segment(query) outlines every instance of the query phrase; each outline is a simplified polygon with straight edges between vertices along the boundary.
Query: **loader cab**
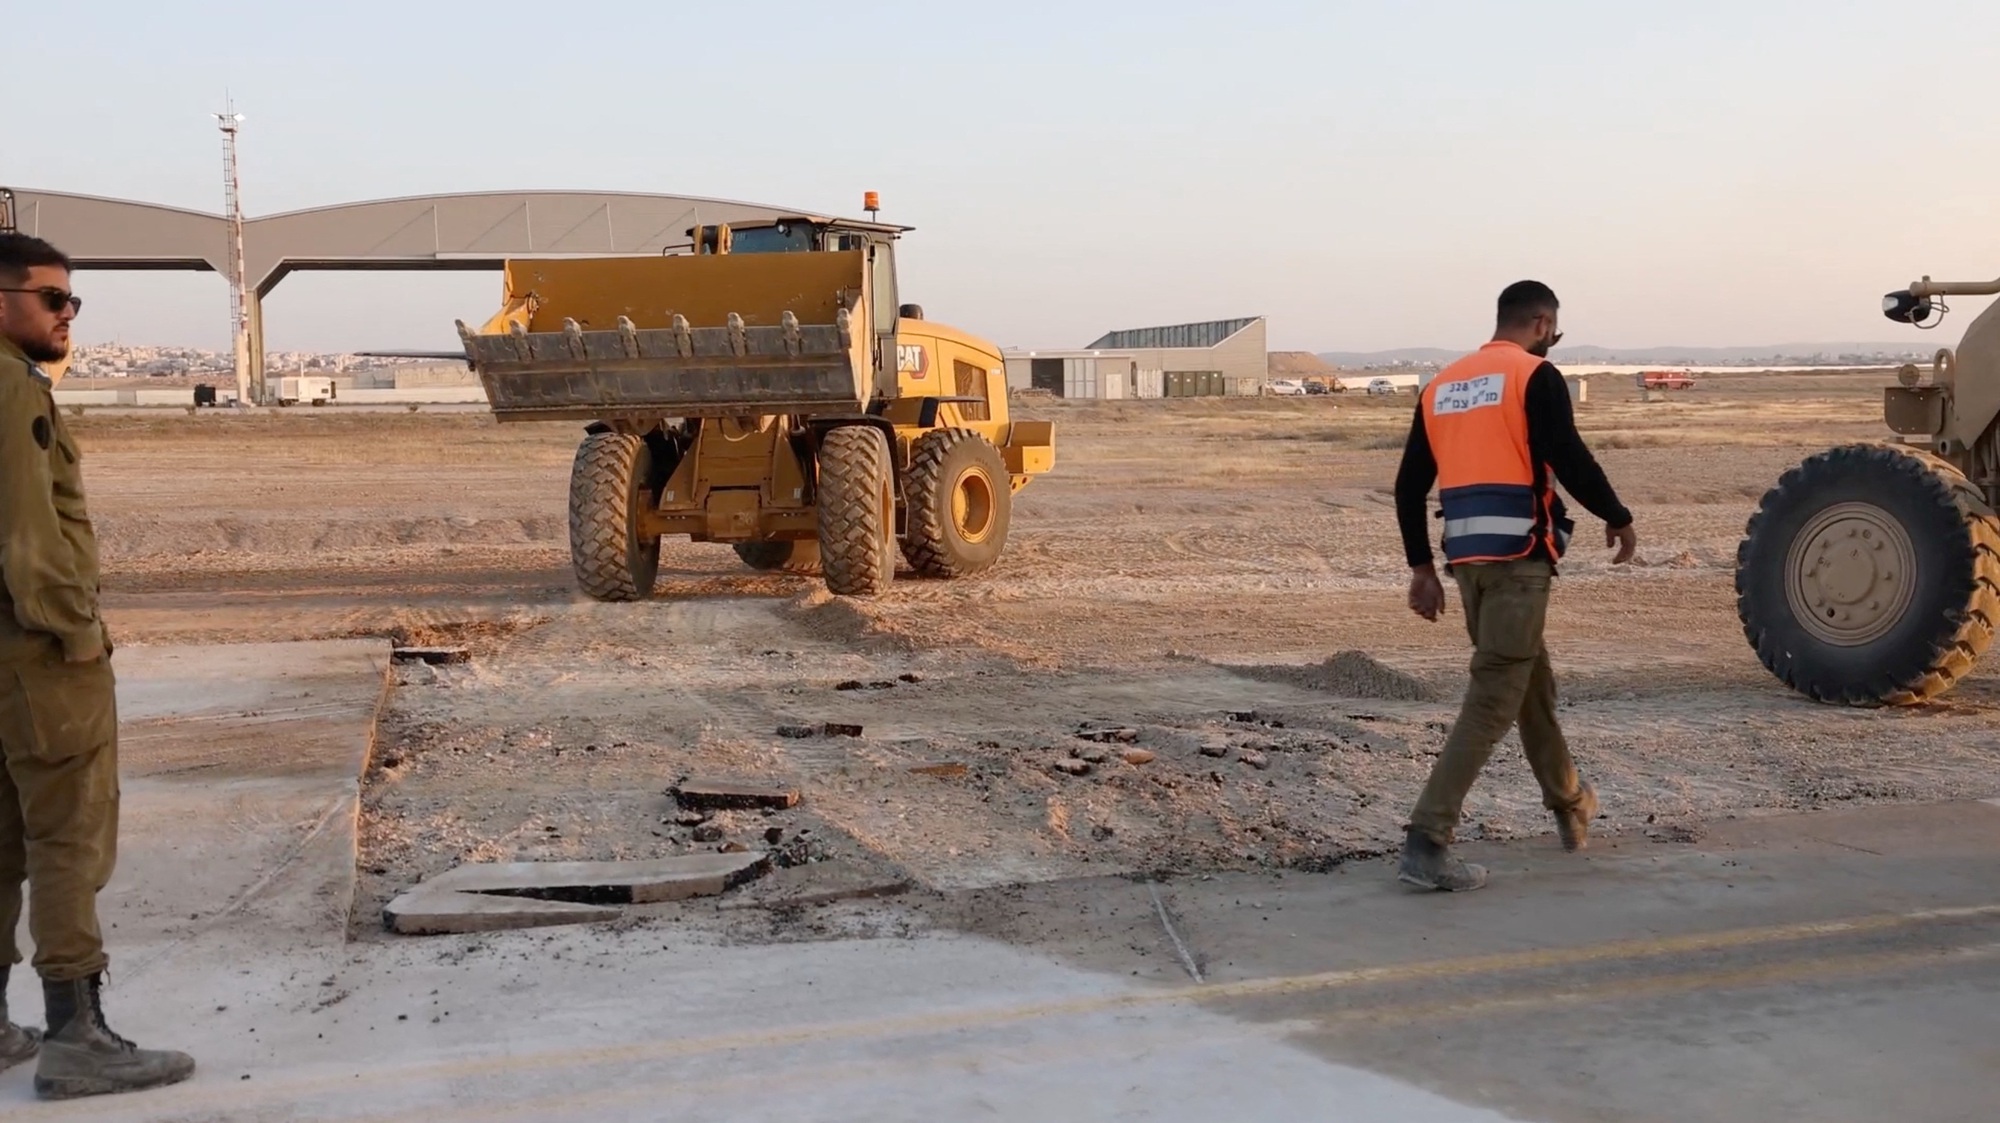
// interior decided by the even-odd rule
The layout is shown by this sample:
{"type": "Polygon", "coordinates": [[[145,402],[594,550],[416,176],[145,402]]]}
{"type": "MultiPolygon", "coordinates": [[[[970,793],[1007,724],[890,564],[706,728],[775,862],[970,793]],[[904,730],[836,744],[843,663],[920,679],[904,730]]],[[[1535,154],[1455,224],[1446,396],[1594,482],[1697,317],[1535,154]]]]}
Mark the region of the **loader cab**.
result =
{"type": "Polygon", "coordinates": [[[695,254],[727,253],[734,254],[767,253],[841,252],[887,245],[914,228],[885,224],[811,216],[791,216],[744,224],[711,227],[697,226],[688,231],[695,254]]]}
{"type": "Polygon", "coordinates": [[[885,400],[896,397],[899,391],[898,325],[905,307],[899,301],[894,255],[894,241],[911,227],[800,214],[738,225],[697,226],[688,230],[695,255],[862,252],[866,258],[872,296],[871,321],[875,326],[875,397],[885,400]]]}

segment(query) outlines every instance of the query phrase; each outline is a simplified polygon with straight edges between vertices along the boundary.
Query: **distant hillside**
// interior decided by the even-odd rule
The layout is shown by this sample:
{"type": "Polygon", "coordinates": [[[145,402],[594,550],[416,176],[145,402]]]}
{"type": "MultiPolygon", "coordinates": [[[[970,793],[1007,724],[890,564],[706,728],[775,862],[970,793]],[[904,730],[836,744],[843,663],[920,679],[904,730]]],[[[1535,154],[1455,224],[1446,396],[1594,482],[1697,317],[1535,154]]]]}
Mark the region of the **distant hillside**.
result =
{"type": "Polygon", "coordinates": [[[1268,352],[1268,374],[1274,378],[1324,377],[1334,375],[1335,370],[1319,357],[1308,352],[1292,351],[1268,352]]]}
{"type": "MultiPolygon", "coordinates": [[[[1934,347],[1908,341],[1892,343],[1876,342],[1839,342],[1784,344],[1750,347],[1705,347],[1673,346],[1618,348],[1587,345],[1561,346],[1550,355],[1556,363],[1585,361],[1628,364],[1697,365],[1747,365],[1759,363],[1786,365],[1814,362],[1855,363],[1923,358],[1933,353],[1934,347]]],[[[1351,369],[1411,364],[1442,364],[1460,357],[1464,351],[1439,348],[1405,348],[1374,352],[1321,352],[1319,358],[1338,367],[1351,369]]]]}

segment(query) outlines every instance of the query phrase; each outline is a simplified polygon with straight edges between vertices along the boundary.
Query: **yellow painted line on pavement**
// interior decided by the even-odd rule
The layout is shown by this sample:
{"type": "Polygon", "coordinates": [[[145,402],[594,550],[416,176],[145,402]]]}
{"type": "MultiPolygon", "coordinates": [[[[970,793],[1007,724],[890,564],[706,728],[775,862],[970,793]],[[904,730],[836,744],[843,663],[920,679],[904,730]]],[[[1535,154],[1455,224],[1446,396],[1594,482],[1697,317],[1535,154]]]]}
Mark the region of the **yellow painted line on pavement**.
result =
{"type": "MultiPolygon", "coordinates": [[[[373,1093],[393,1084],[448,1082],[572,1068],[652,1062],[724,1052],[949,1033],[1050,1018],[1073,1017],[1184,1004],[1329,991],[1369,985],[1418,982],[1755,947],[1770,944],[1886,932],[1930,923],[2000,918],[2000,903],[1627,940],[1278,977],[1059,999],[987,1008],[901,1015],[620,1045],[495,1054],[374,1069],[364,1074],[365,1086],[373,1093]]],[[[1406,1010],[1476,1010],[1480,1003],[1540,1004],[1564,994],[1586,996],[1623,988],[1698,989],[1697,979],[1794,981],[1828,965],[1846,962],[1915,962],[1948,954],[1928,951],[1811,959],[1747,969],[1658,976],[1509,998],[1411,1006],[1406,1010]]],[[[314,1094],[354,1088],[354,1075],[282,1077],[253,1088],[184,1085],[150,1094],[158,1109],[191,1110],[204,1103],[242,1108],[247,1101],[277,1100],[295,1103],[314,1094]]],[[[1318,1024],[1371,1016],[1370,1011],[1395,1007],[1366,1007],[1314,1019],[1318,1024]]],[[[407,1117],[435,1122],[438,1109],[429,1109],[407,1117]]]]}

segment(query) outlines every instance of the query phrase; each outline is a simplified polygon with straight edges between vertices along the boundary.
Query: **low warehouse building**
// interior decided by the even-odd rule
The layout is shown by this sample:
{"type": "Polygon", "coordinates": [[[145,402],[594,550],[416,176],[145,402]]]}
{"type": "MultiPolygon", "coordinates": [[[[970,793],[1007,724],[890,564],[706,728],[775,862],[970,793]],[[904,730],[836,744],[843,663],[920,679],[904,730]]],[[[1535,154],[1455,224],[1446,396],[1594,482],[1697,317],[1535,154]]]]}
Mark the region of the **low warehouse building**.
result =
{"type": "Polygon", "coordinates": [[[1140,370],[1160,370],[1165,376],[1164,396],[1259,395],[1268,376],[1266,319],[1260,316],[1107,332],[1090,347],[1130,353],[1140,370]]]}
{"type": "Polygon", "coordinates": [[[1140,371],[1135,357],[1129,353],[1085,350],[1009,350],[1004,355],[1010,390],[1039,389],[1064,398],[1120,400],[1130,398],[1157,398],[1163,396],[1163,380],[1160,371],[1140,371]]]}
{"type": "Polygon", "coordinates": [[[1260,395],[1268,375],[1265,318],[1252,317],[1108,332],[1087,348],[1075,350],[1011,350],[1005,353],[1010,389],[1041,389],[1063,397],[1109,399],[1242,395],[1260,395]]]}

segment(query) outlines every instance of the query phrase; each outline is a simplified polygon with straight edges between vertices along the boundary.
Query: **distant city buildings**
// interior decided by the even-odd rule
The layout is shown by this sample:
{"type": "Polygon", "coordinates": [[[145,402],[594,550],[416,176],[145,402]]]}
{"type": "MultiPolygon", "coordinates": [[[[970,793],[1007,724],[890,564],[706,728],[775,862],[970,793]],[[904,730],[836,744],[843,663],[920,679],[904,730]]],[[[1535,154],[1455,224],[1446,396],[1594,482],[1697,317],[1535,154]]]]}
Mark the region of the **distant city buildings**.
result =
{"type": "MultiPolygon", "coordinates": [[[[202,377],[234,377],[233,357],[227,352],[185,347],[110,344],[90,344],[76,347],[69,373],[71,377],[87,378],[202,377]]],[[[265,367],[274,374],[301,372],[328,375],[388,369],[399,365],[395,360],[350,355],[303,352],[268,352],[265,367]]]]}

